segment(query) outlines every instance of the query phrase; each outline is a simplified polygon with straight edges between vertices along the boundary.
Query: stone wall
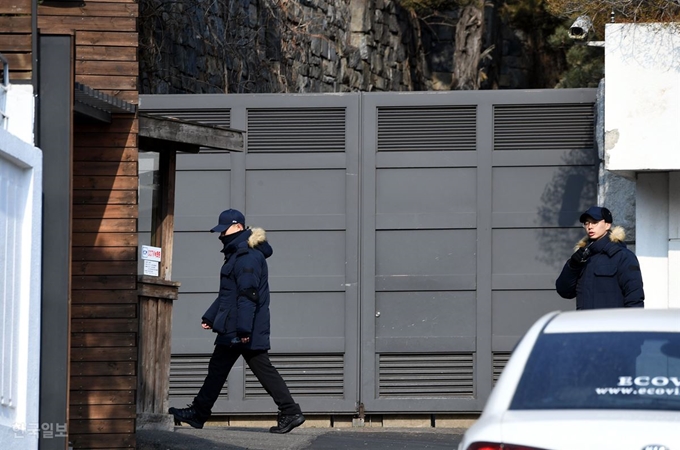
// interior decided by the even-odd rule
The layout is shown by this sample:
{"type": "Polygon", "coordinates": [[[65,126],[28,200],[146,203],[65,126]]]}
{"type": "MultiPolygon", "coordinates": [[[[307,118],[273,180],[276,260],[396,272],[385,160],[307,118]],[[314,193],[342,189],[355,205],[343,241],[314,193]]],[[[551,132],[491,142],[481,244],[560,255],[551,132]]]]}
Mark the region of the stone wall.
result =
{"type": "MultiPolygon", "coordinates": [[[[391,91],[450,90],[453,68],[453,46],[456,12],[422,21],[393,0],[232,0],[221,2],[210,0],[140,0],[140,60],[142,92],[155,94],[174,93],[221,93],[391,91]]],[[[522,37],[500,22],[496,9],[492,7],[486,10],[487,31],[485,46],[495,45],[495,49],[483,63],[488,78],[482,88],[526,88],[528,64],[522,56],[522,37]]]]}

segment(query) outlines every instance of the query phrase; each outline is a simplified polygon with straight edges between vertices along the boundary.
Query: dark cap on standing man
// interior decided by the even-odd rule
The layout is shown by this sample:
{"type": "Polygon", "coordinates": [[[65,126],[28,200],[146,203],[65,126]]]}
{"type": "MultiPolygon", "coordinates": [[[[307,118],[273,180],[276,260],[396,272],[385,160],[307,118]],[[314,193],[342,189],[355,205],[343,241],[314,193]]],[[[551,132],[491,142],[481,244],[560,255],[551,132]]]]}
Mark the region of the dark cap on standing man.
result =
{"type": "Polygon", "coordinates": [[[245,227],[245,218],[243,214],[239,211],[235,209],[229,209],[222,212],[219,217],[218,224],[209,231],[214,232],[222,232],[226,230],[235,224],[240,224],[245,227]]]}
{"type": "Polygon", "coordinates": [[[598,222],[603,220],[607,223],[613,223],[613,218],[610,210],[604,207],[592,206],[582,214],[579,219],[580,223],[584,223],[589,217],[598,222]]]}

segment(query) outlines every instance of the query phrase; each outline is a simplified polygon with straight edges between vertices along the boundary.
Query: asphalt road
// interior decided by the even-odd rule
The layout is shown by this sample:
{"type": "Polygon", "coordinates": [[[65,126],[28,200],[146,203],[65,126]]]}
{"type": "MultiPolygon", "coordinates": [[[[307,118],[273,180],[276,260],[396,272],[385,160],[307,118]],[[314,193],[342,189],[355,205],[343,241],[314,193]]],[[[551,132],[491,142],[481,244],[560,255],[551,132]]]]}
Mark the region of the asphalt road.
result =
{"type": "Polygon", "coordinates": [[[377,428],[298,428],[287,434],[281,435],[269,433],[266,428],[209,427],[199,430],[187,426],[175,427],[175,432],[139,430],[137,434],[137,450],[316,450],[354,450],[358,449],[383,450],[417,450],[421,449],[436,450],[455,450],[465,430],[444,428],[391,429],[377,428]]]}

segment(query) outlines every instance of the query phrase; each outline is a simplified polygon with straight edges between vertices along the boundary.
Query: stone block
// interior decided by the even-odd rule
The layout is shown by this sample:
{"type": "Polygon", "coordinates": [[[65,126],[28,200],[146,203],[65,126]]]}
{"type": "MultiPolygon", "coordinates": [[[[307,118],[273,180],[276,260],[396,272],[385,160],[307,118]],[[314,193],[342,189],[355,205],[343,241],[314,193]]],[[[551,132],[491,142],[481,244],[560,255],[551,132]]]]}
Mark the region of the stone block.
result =
{"type": "Polygon", "coordinates": [[[338,54],[336,50],[335,45],[331,43],[328,43],[328,59],[331,61],[336,62],[338,59],[338,54]]]}
{"type": "Polygon", "coordinates": [[[372,55],[371,59],[372,71],[375,73],[382,73],[384,68],[382,56],[377,52],[373,52],[372,55]]]}
{"type": "Polygon", "coordinates": [[[384,23],[384,15],[382,10],[378,9],[375,9],[373,13],[373,29],[375,30],[376,25],[384,23]]]}
{"type": "Polygon", "coordinates": [[[344,85],[348,83],[349,81],[349,71],[352,69],[349,69],[347,59],[344,58],[340,60],[340,70],[338,76],[340,83],[344,85]]]}
{"type": "Polygon", "coordinates": [[[368,14],[369,11],[368,6],[369,0],[350,0],[350,9],[351,13],[350,22],[350,31],[364,33],[369,31],[371,26],[368,14]]]}
{"type": "Polygon", "coordinates": [[[316,66],[311,66],[309,69],[309,77],[317,80],[321,78],[322,74],[322,69],[320,65],[314,65],[316,66]]]}
{"type": "Polygon", "coordinates": [[[400,90],[400,86],[402,83],[403,78],[402,73],[400,70],[394,70],[390,69],[389,73],[390,73],[391,90],[395,91],[400,90]]]}
{"type": "Polygon", "coordinates": [[[308,77],[304,76],[299,76],[296,83],[296,88],[295,92],[302,93],[309,92],[308,88],[310,83],[308,77]]]}
{"type": "Polygon", "coordinates": [[[378,428],[382,428],[383,426],[383,416],[379,415],[370,415],[365,418],[365,427],[378,428]]]}
{"type": "Polygon", "coordinates": [[[145,413],[137,414],[136,427],[137,430],[149,430],[174,431],[174,419],[172,415],[166,414],[145,413]]]}
{"type": "Polygon", "coordinates": [[[480,415],[456,415],[436,414],[435,417],[435,428],[457,428],[466,429],[476,422],[480,415]]]}
{"type": "Polygon", "coordinates": [[[335,93],[336,91],[336,84],[332,81],[330,84],[325,81],[327,80],[322,80],[322,82],[320,85],[320,91],[318,92],[325,93],[335,93]]]}
{"type": "Polygon", "coordinates": [[[348,60],[348,65],[352,68],[360,71],[362,66],[361,65],[361,56],[358,50],[355,50],[350,53],[348,60]]]}
{"type": "Polygon", "coordinates": [[[351,72],[349,78],[349,82],[350,88],[357,90],[362,88],[361,87],[363,86],[364,82],[364,78],[361,72],[356,71],[352,71],[354,72],[351,72]]]}
{"type": "Polygon", "coordinates": [[[316,56],[322,55],[322,38],[318,37],[312,37],[310,44],[310,50],[313,55],[318,55],[316,56]]]}
{"type": "Polygon", "coordinates": [[[351,428],[353,425],[353,417],[351,416],[346,416],[342,415],[344,416],[333,416],[333,427],[338,428],[351,428]]]}
{"type": "Polygon", "coordinates": [[[228,425],[234,427],[261,428],[267,428],[273,426],[277,421],[277,416],[229,416],[229,420],[228,425]]]}
{"type": "Polygon", "coordinates": [[[361,32],[352,32],[350,35],[350,45],[353,47],[358,48],[361,44],[362,40],[365,35],[365,33],[361,32]]]}
{"type": "Polygon", "coordinates": [[[366,61],[370,60],[371,54],[373,47],[371,46],[372,42],[368,35],[363,35],[359,46],[359,50],[360,56],[362,60],[366,61]]]}
{"type": "Polygon", "coordinates": [[[400,29],[399,24],[398,18],[397,18],[396,14],[389,14],[387,21],[387,22],[390,32],[394,33],[398,33],[400,29]]]}
{"type": "Polygon", "coordinates": [[[396,45],[396,49],[395,58],[396,62],[400,63],[405,61],[406,59],[406,52],[403,45],[396,45]]]}
{"type": "Polygon", "coordinates": [[[388,86],[388,83],[386,79],[382,77],[373,74],[372,79],[372,83],[375,88],[374,90],[383,91],[387,90],[388,86]]]}
{"type": "Polygon", "coordinates": [[[432,427],[431,415],[391,415],[389,416],[383,416],[383,428],[428,428],[432,427]]]}
{"type": "Polygon", "coordinates": [[[331,427],[331,416],[322,415],[318,416],[305,416],[305,422],[301,427],[310,428],[327,428],[331,427]]]}
{"type": "Polygon", "coordinates": [[[338,64],[332,61],[328,61],[324,60],[326,61],[322,61],[323,77],[326,78],[331,78],[333,82],[336,80],[338,68],[338,64]]]}
{"type": "Polygon", "coordinates": [[[385,28],[386,28],[383,24],[379,23],[374,23],[372,28],[373,32],[373,39],[376,41],[380,41],[383,34],[385,28]]]}
{"type": "Polygon", "coordinates": [[[228,426],[230,425],[229,416],[223,415],[213,415],[209,420],[205,422],[204,426],[209,427],[223,427],[228,426]]]}

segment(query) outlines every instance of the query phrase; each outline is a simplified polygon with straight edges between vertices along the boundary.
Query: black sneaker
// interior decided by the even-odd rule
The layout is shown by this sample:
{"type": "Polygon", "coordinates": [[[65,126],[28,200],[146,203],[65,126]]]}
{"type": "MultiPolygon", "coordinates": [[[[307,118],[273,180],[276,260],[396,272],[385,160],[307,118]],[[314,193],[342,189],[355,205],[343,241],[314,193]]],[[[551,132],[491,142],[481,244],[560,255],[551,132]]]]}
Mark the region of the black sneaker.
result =
{"type": "Polygon", "coordinates": [[[290,432],[293,429],[301,425],[305,422],[305,418],[301,413],[293,415],[285,415],[279,412],[277,420],[277,426],[271,427],[269,432],[274,433],[281,434],[290,432]]]}
{"type": "Polygon", "coordinates": [[[173,407],[169,408],[169,413],[173,415],[175,421],[175,425],[181,425],[181,422],[185,422],[194,428],[202,429],[206,420],[199,417],[197,413],[193,404],[189,404],[187,408],[175,408],[173,407]]]}

